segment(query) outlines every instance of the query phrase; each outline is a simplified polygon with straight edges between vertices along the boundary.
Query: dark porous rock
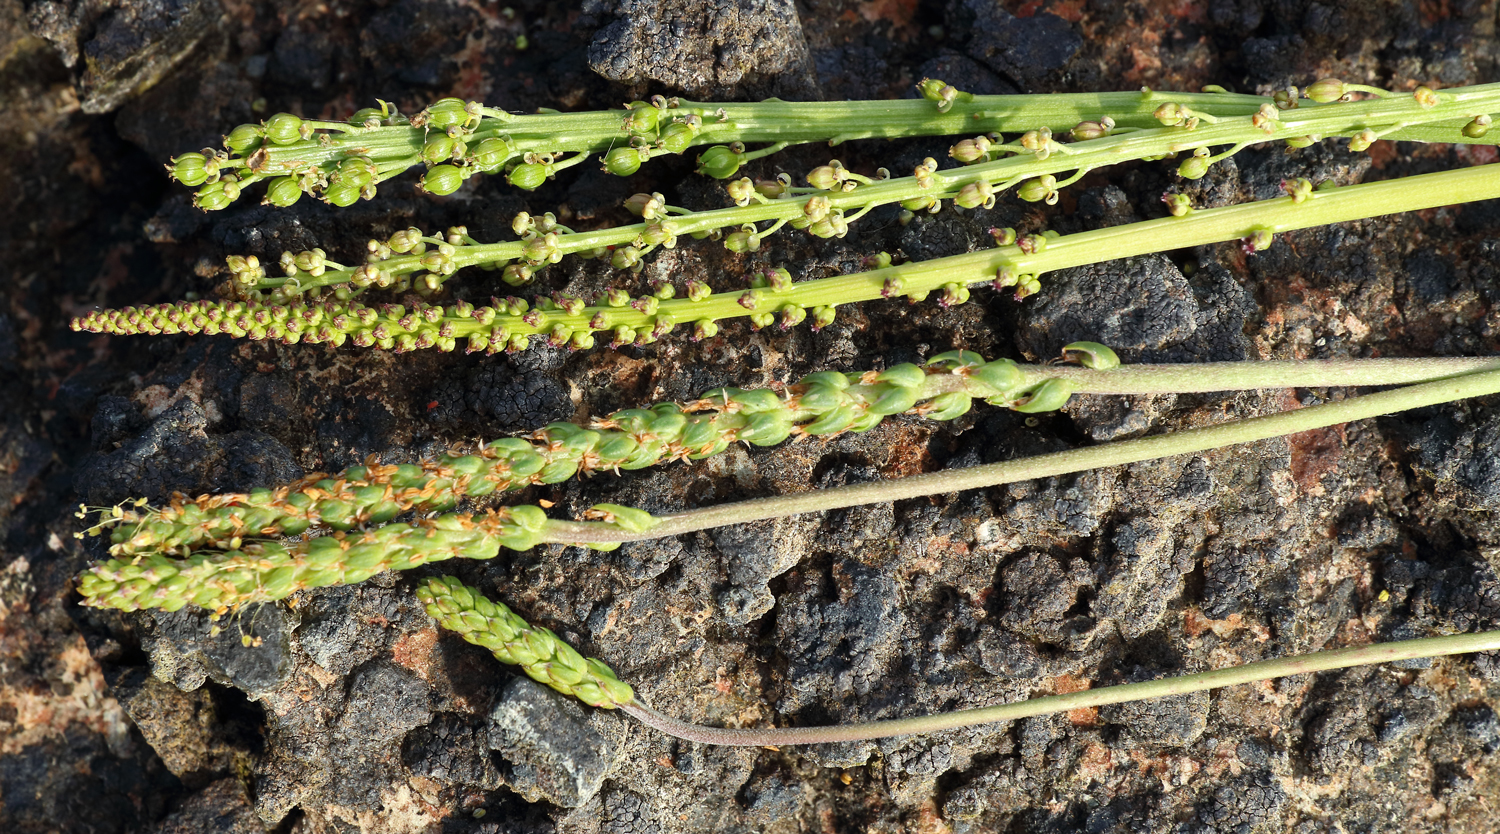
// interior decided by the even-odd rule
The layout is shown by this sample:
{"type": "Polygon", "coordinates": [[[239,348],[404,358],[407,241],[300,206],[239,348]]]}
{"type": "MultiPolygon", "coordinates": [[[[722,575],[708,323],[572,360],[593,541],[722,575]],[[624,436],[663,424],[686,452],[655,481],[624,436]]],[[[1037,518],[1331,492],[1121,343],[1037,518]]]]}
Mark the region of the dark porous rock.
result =
{"type": "Polygon", "coordinates": [[[667,85],[700,100],[714,100],[733,94],[752,97],[773,95],[804,99],[816,97],[816,81],[797,11],[789,0],[712,0],[706,3],[689,0],[596,0],[585,7],[591,12],[610,14],[616,20],[600,29],[588,50],[589,68],[609,80],[639,87],[651,82],[667,85]]]}
{"type": "Polygon", "coordinates": [[[767,583],[801,561],[812,550],[814,543],[812,523],[804,519],[790,518],[723,527],[707,533],[719,552],[724,574],[731,585],[720,594],[718,600],[726,623],[733,626],[743,625],[765,614],[775,603],[767,583]]]}
{"type": "Polygon", "coordinates": [[[442,782],[479,790],[493,790],[504,784],[501,775],[488,751],[488,726],[480,718],[450,713],[440,713],[428,724],[418,728],[406,736],[403,748],[403,760],[412,773],[442,782]]]}
{"type": "Polygon", "coordinates": [[[290,632],[295,625],[294,615],[274,603],[244,608],[221,620],[211,619],[209,612],[191,607],[171,614],[153,610],[142,623],[142,644],[150,656],[154,675],[185,690],[195,690],[210,678],[221,685],[235,687],[253,696],[275,688],[291,673],[290,632]]]}
{"type": "Polygon", "coordinates": [[[132,669],[114,683],[113,692],[147,742],[161,756],[164,766],[188,786],[195,789],[232,772],[240,759],[251,752],[242,739],[234,737],[236,726],[227,702],[233,699],[208,687],[184,691],[139,669],[132,669]]]}
{"type": "Polygon", "coordinates": [[[906,617],[899,603],[895,581],[857,562],[840,560],[833,563],[826,580],[802,574],[802,587],[784,594],[780,601],[781,614],[777,619],[777,645],[787,658],[789,687],[777,707],[790,714],[817,700],[872,696],[882,700],[901,697],[891,683],[906,617]]]}
{"type": "Polygon", "coordinates": [[[489,715],[489,744],[509,765],[506,781],[509,786],[532,802],[544,800],[566,808],[577,807],[589,801],[600,789],[607,775],[616,766],[620,750],[616,743],[593,727],[577,702],[526,678],[517,678],[507,686],[489,715]]]}
{"type": "Polygon", "coordinates": [[[223,10],[215,0],[147,0],[143,2],[108,3],[79,0],[70,3],[45,0],[30,7],[33,29],[56,45],[65,63],[72,68],[82,57],[85,67],[79,80],[82,110],[87,113],[108,113],[133,94],[153,85],[184,60],[216,28],[223,10]]]}
{"type": "Polygon", "coordinates": [[[1250,771],[1216,789],[1209,798],[1199,803],[1191,820],[1183,823],[1177,829],[1178,834],[1257,834],[1274,830],[1276,818],[1288,800],[1286,792],[1271,773],[1250,771]]]}
{"type": "Polygon", "coordinates": [[[256,815],[245,787],[237,778],[226,778],[215,782],[193,796],[163,821],[154,834],[262,834],[267,829],[256,815]]]}
{"type": "MultiPolygon", "coordinates": [[[[1131,746],[1152,748],[1159,747],[1185,747],[1198,740],[1207,728],[1210,703],[1209,692],[1202,691],[1187,694],[1105,706],[1100,709],[1100,717],[1105,723],[1118,726],[1131,746]]],[[[1154,679],[1162,675],[1147,674],[1136,676],[1141,680],[1154,679]]]]}
{"type": "Polygon", "coordinates": [[[1226,299],[1233,310],[1243,293],[1231,280],[1199,290],[1167,257],[1158,255],[1065,270],[1044,277],[1040,294],[1022,309],[1022,329],[1017,333],[1016,345],[1030,357],[1045,360],[1059,355],[1063,345],[1080,339],[1108,344],[1126,362],[1230,361],[1245,356],[1248,347],[1241,332],[1245,320],[1221,314],[1226,299]]]}
{"type": "Polygon", "coordinates": [[[1024,92],[1031,92],[1050,74],[1065,67],[1083,46],[1083,40],[1068,22],[1055,15],[1044,13],[1022,18],[1016,17],[995,4],[976,0],[964,0],[956,4],[959,18],[972,20],[971,27],[959,25],[955,32],[968,32],[967,53],[1015,83],[1024,92]]]}

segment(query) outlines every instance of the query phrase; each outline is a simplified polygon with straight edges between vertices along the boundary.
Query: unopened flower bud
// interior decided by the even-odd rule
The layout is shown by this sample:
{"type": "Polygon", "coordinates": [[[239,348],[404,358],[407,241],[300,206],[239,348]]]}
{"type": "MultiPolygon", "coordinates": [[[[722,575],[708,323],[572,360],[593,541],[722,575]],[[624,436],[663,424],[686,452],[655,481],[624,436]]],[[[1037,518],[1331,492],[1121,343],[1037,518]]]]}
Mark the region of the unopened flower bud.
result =
{"type": "Polygon", "coordinates": [[[1012,245],[1016,242],[1017,236],[1016,229],[1008,228],[991,228],[989,231],[997,246],[1007,246],[1012,245]]]}
{"type": "Polygon", "coordinates": [[[823,190],[830,190],[839,184],[840,180],[832,167],[828,165],[815,167],[807,176],[807,181],[810,186],[823,190]]]}
{"type": "Polygon", "coordinates": [[[726,236],[724,244],[725,248],[732,252],[741,253],[758,251],[761,245],[761,237],[754,232],[742,230],[730,233],[726,236]]]}
{"type": "Polygon", "coordinates": [[[1055,177],[1051,175],[1044,175],[1027,180],[1019,186],[1016,193],[1018,197],[1028,202],[1034,202],[1045,201],[1049,206],[1057,203],[1059,196],[1056,188],[1057,184],[1055,177]]]}
{"type": "Polygon", "coordinates": [[[1109,136],[1115,126],[1115,121],[1107,116],[1097,121],[1088,120],[1079,122],[1071,131],[1071,138],[1075,141],[1084,141],[1102,138],[1109,136]]]}
{"type": "Polygon", "coordinates": [[[707,149],[703,154],[699,155],[697,172],[718,179],[726,179],[734,175],[740,167],[743,154],[737,153],[727,146],[717,145],[707,149]]]}
{"type": "Polygon", "coordinates": [[[1301,203],[1310,198],[1314,190],[1314,186],[1310,180],[1305,178],[1298,178],[1290,180],[1282,180],[1281,185],[1282,189],[1289,195],[1294,203],[1301,203]]]}
{"type": "Polygon", "coordinates": [[[550,165],[538,163],[523,163],[512,169],[506,176],[509,183],[517,188],[528,191],[532,191],[544,184],[550,173],[550,165]]]}
{"type": "Polygon", "coordinates": [[[965,139],[950,147],[949,157],[967,165],[986,160],[989,149],[992,143],[986,136],[979,136],[972,139],[965,139]]]}
{"type": "Polygon", "coordinates": [[[774,199],[782,195],[788,186],[789,182],[782,182],[778,180],[756,180],[754,186],[756,191],[763,196],[774,199]]]}
{"type": "Polygon", "coordinates": [[[1018,236],[1017,245],[1025,254],[1036,254],[1041,252],[1046,248],[1048,239],[1044,233],[1018,236]]]}
{"type": "Polygon", "coordinates": [[[1346,95],[1345,84],[1341,80],[1332,78],[1324,78],[1306,87],[1303,92],[1307,98],[1319,103],[1328,103],[1338,101],[1346,95]]]}
{"type": "Polygon", "coordinates": [[[815,332],[828,326],[835,320],[836,312],[833,306],[824,305],[813,308],[812,313],[812,328],[815,332]]]}
{"type": "Polygon", "coordinates": [[[1242,248],[1247,255],[1263,251],[1269,247],[1273,240],[1273,233],[1268,229],[1254,229],[1250,235],[1241,240],[1242,248]]]}
{"type": "Polygon", "coordinates": [[[464,182],[463,171],[454,165],[439,165],[429,169],[423,177],[421,184],[422,189],[428,193],[440,196],[452,194],[458,190],[464,182]]]}
{"type": "Polygon", "coordinates": [[[1162,195],[1162,201],[1166,204],[1168,212],[1175,217],[1182,217],[1188,215],[1192,210],[1191,200],[1185,195],[1172,192],[1167,192],[1162,195]]]}
{"type": "Polygon", "coordinates": [[[525,263],[514,263],[506,266],[502,273],[502,280],[510,286],[523,286],[531,282],[535,273],[535,267],[525,263]]]}
{"type": "Polygon", "coordinates": [[[1209,153],[1206,148],[1195,149],[1194,155],[1183,161],[1178,167],[1178,174],[1186,179],[1193,180],[1201,179],[1208,172],[1210,165],[1209,153]]]}
{"type": "Polygon", "coordinates": [[[290,113],[278,113],[270,118],[265,125],[265,137],[275,144],[280,145],[290,144],[302,139],[302,119],[290,113]]]}
{"type": "Polygon", "coordinates": [[[634,246],[624,246],[614,250],[611,259],[611,265],[618,269],[636,269],[641,263],[642,251],[634,246]]]}
{"type": "Polygon", "coordinates": [[[719,328],[715,321],[709,319],[703,319],[694,323],[694,331],[691,340],[696,342],[705,339],[712,338],[718,334],[719,328]]]}
{"type": "Polygon", "coordinates": [[[708,298],[712,293],[711,287],[703,281],[691,280],[686,285],[687,296],[691,301],[696,302],[702,301],[708,298]]]}
{"type": "Polygon", "coordinates": [[[1348,148],[1350,152],[1362,152],[1369,149],[1378,138],[1374,132],[1368,129],[1365,129],[1351,137],[1348,148]]]}
{"type": "Polygon", "coordinates": [[[1045,126],[1036,130],[1028,131],[1021,136],[1020,143],[1023,148],[1038,154],[1048,149],[1052,140],[1051,129],[1045,126]]]}

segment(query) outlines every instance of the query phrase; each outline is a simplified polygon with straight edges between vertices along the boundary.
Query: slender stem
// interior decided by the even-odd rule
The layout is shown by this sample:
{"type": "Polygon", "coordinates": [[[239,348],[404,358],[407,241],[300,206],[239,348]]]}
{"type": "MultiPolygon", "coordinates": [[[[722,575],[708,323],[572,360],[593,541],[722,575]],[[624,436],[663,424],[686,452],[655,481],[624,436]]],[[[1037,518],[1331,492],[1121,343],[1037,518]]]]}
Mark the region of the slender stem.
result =
{"type": "Polygon", "coordinates": [[[631,532],[607,523],[549,520],[546,540],[565,543],[600,543],[644,540],[734,524],[992,486],[1198,452],[1305,431],[1396,412],[1500,392],[1500,371],[1484,371],[1281,413],[1233,421],[1229,423],[1021,459],[888,480],[752,500],[662,516],[645,532],[631,532]]]}
{"type": "Polygon", "coordinates": [[[747,729],[716,728],[688,723],[660,713],[636,699],[620,708],[649,726],[676,737],[700,743],[733,746],[777,746],[856,741],[945,730],[1127,702],[1173,696],[1299,674],[1308,674],[1357,666],[1500,649],[1500,630],[1470,634],[1460,634],[1322,651],[1146,682],[1118,685],[1060,695],[1045,696],[1014,703],[926,716],[825,727],[747,729]]]}
{"type": "MultiPolygon", "coordinates": [[[[1352,135],[1374,125],[1389,130],[1399,122],[1438,123],[1443,126],[1433,139],[1457,142],[1473,108],[1500,110],[1500,84],[1466,89],[1463,99],[1454,96],[1432,108],[1423,108],[1410,97],[1312,106],[1283,112],[1279,121],[1256,124],[1251,116],[1243,115],[1191,129],[1161,125],[1066,145],[1067,153],[1038,156],[1020,149],[1021,155],[932,174],[930,186],[911,176],[870,183],[848,192],[827,192],[830,209],[850,212],[920,198],[951,199],[966,185],[982,182],[1001,189],[1026,178],[1075,172],[1057,185],[1063,188],[1090,170],[1127,161],[1226,145],[1230,149],[1212,158],[1215,162],[1250,144],[1312,134],[1325,136],[1352,135]]],[[[690,213],[672,219],[669,224],[674,234],[683,236],[768,220],[790,220],[803,214],[803,200],[777,199],[745,206],[690,213]]],[[[648,224],[642,223],[558,237],[555,250],[564,255],[630,244],[648,231],[648,224]]],[[[506,241],[458,248],[452,259],[456,269],[521,259],[525,242],[506,241]]],[[[395,277],[424,270],[420,255],[392,257],[378,266],[395,277]]],[[[301,276],[299,291],[347,283],[351,272],[332,270],[317,276],[301,276]]],[[[254,289],[274,289],[288,283],[285,277],[263,277],[254,284],[254,289]]]]}
{"type": "Polygon", "coordinates": [[[1072,365],[1020,365],[1026,387],[1049,377],[1069,381],[1075,393],[1114,394],[1196,393],[1271,388],[1402,385],[1500,368],[1500,357],[1448,357],[1326,360],[1282,360],[1154,365],[1144,364],[1125,365],[1101,371],[1072,365]]]}

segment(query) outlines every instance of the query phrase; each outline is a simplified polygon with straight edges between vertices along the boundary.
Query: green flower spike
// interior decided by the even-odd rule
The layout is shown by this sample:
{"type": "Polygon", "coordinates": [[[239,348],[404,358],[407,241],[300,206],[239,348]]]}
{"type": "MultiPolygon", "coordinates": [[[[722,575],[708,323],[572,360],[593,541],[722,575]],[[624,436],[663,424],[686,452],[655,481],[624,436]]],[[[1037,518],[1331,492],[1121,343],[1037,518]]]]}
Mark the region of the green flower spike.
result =
{"type": "Polygon", "coordinates": [[[630,704],[636,699],[631,687],[618,679],[608,666],[595,658],[585,658],[550,630],[530,625],[503,604],[488,599],[451,576],[431,578],[415,592],[429,614],[446,629],[456,632],[466,641],[487,649],[501,662],[519,666],[532,679],[592,706],[610,709],[630,704]]]}

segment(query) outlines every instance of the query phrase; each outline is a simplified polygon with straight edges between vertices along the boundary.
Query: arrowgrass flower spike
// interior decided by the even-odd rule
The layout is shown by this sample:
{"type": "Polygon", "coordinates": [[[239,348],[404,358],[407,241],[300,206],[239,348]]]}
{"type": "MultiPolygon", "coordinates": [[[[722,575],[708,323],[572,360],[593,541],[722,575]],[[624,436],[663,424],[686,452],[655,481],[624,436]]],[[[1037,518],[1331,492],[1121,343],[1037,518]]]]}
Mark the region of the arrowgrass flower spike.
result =
{"type": "Polygon", "coordinates": [[[675,719],[649,707],[599,659],[584,658],[549,630],[530,626],[503,604],[490,600],[451,576],[428,580],[416,593],[436,622],[469,642],[490,649],[499,661],[518,666],[535,680],[593,706],[621,710],[650,727],[677,738],[705,744],[731,746],[781,746],[859,741],[944,730],[1133,701],[1171,696],[1282,677],[1401,660],[1495,650],[1500,647],[1500,631],[1451,635],[1322,651],[1152,681],[1120,685],[1025,700],[1020,702],[909,718],[816,727],[756,728],[723,728],[694,724],[675,719]]]}
{"type": "Polygon", "coordinates": [[[661,97],[629,103],[624,110],[521,115],[450,97],[407,117],[386,102],[358,111],[347,122],[312,120],[281,112],[260,125],[238,125],[223,140],[228,153],[212,149],[178,155],[166,169],[174,179],[197,190],[194,203],[207,211],[228,207],[253,183],[270,180],[266,203],[291,206],[306,192],[338,206],[373,197],[378,185],[421,163],[427,166],[422,188],[437,195],[452,193],[472,175],[502,173],[518,188],[533,190],[558,171],[600,152],[604,170],[626,177],[655,155],[680,154],[695,146],[719,143],[704,154],[712,159],[704,168],[721,177],[733,176],[743,162],[791,144],[977,132],[1044,126],[1061,133],[1094,114],[1109,112],[1122,127],[1142,127],[1154,123],[1156,109],[1168,98],[1220,116],[1256,113],[1264,98],[1224,93],[1144,93],[1075,94],[1040,96],[964,96],[962,101],[925,100],[837,102],[698,103],[661,97]],[[736,143],[771,143],[768,149],[748,154],[729,147],[736,143]]]}
{"type": "Polygon", "coordinates": [[[1013,187],[1023,200],[1056,203],[1061,190],[1092,170],[1129,160],[1156,158],[1191,152],[1178,171],[1191,180],[1204,176],[1211,164],[1250,144],[1309,135],[1356,137],[1360,140],[1422,128],[1441,141],[1465,141],[1470,112],[1500,110],[1500,85],[1451,90],[1438,108],[1424,108],[1409,95],[1376,102],[1352,102],[1307,108],[1269,122],[1256,116],[1228,116],[1194,128],[1174,123],[1096,136],[1064,146],[1052,139],[1050,131],[1030,131],[1016,144],[968,140],[953,147],[954,157],[973,161],[965,168],[941,172],[930,158],[911,177],[871,179],[845,170],[836,160],[809,173],[810,188],[792,188],[789,181],[756,185],[746,177],[728,186],[737,207],[697,212],[668,205],[660,195],[638,194],[626,203],[643,223],[576,234],[550,216],[518,215],[513,227],[522,240],[480,244],[462,226],[432,237],[415,228],[398,232],[387,241],[371,240],[363,266],[328,263],[322,250],[282,255],[283,276],[273,277],[249,258],[230,257],[231,290],[249,299],[285,304],[321,288],[337,288],[342,301],[373,287],[431,292],[463,267],[502,268],[505,281],[518,286],[531,282],[539,270],[569,254],[609,258],[618,269],[640,269],[642,257],[660,245],[671,249],[681,235],[701,236],[730,229],[724,244],[733,251],[757,251],[766,237],[788,225],[821,237],[844,236],[850,223],[879,206],[900,203],[906,211],[937,211],[946,199],[964,208],[993,205],[997,194],[1013,187]]]}
{"type": "Polygon", "coordinates": [[[748,317],[753,327],[792,326],[811,317],[816,328],[832,322],[838,305],[898,295],[917,301],[937,292],[949,303],[961,303],[971,286],[984,283],[1024,298],[1040,289],[1040,275],[1049,271],[1204,244],[1240,240],[1255,251],[1271,244],[1274,234],[1320,225],[1486,199],[1500,192],[1500,166],[1494,164],[1312,192],[1294,186],[1292,195],[1062,236],[997,234],[1007,245],[958,256],[883,267],[847,275],[794,283],[783,269],[760,272],[748,290],[713,293],[701,282],[690,283],[682,294],[670,285],[638,298],[612,296],[590,305],[579,299],[544,300],[535,307],[520,299],[495,299],[483,308],[467,304],[370,307],[354,300],[271,305],[248,302],[188,302],[92,313],[72,321],[73,329],[117,334],[202,333],[282,341],[357,345],[404,351],[428,348],[492,353],[525,349],[535,337],[579,350],[594,346],[597,333],[615,345],[654,343],[681,325],[692,325],[694,338],[712,338],[723,320],[748,317]]]}

